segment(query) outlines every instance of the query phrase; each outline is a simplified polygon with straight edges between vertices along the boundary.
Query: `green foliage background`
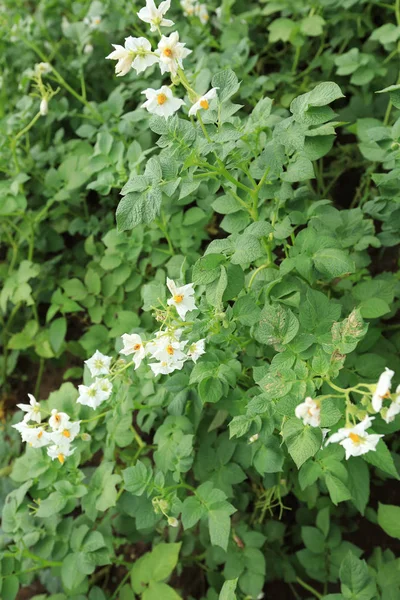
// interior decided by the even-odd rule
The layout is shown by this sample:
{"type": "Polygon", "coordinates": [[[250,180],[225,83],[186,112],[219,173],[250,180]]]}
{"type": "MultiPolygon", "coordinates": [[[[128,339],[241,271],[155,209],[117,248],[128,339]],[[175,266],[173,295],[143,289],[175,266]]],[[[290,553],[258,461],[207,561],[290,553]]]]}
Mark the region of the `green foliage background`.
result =
{"type": "Polygon", "coordinates": [[[399,76],[400,4],[367,0],[305,0],[209,2],[210,23],[184,17],[179,3],[173,1],[170,14],[192,53],[185,61],[185,74],[199,93],[218,86],[218,106],[204,113],[204,128],[182,112],[166,121],[141,109],[143,88],[163,85],[157,67],[118,80],[105,56],[128,35],[149,35],[136,15],[142,4],[125,0],[6,2],[0,12],[2,83],[0,94],[0,315],[2,350],[0,365],[2,428],[0,440],[0,503],[3,509],[0,536],[0,597],[63,600],[204,599],[299,598],[334,600],[397,600],[400,596],[398,450],[399,417],[390,425],[377,416],[373,431],[386,435],[375,451],[346,461],[339,444],[322,448],[322,431],[296,420],[293,409],[308,396],[322,395],[321,428],[344,427],[345,399],[352,399],[352,415],[362,419],[370,400],[353,390],[361,383],[374,385],[386,366],[400,373],[399,279],[400,81],[399,76]],[[90,415],[76,405],[78,383],[91,379],[81,365],[96,350],[117,355],[122,333],[137,331],[149,335],[158,328],[153,309],[166,299],[165,277],[195,284],[200,306],[191,331],[194,339],[207,338],[206,354],[193,366],[157,380],[145,367],[119,378],[106,417],[86,424],[91,437],[61,468],[39,450],[22,448],[14,425],[19,419],[14,407],[33,391],[45,408],[64,410],[77,419],[90,415]],[[31,69],[42,60],[54,68],[44,79],[60,91],[50,100],[48,116],[37,116],[40,100],[32,95],[31,69]],[[100,27],[92,31],[84,21],[86,16],[102,16],[100,27]],[[180,524],[169,527],[165,512],[180,524]]]}

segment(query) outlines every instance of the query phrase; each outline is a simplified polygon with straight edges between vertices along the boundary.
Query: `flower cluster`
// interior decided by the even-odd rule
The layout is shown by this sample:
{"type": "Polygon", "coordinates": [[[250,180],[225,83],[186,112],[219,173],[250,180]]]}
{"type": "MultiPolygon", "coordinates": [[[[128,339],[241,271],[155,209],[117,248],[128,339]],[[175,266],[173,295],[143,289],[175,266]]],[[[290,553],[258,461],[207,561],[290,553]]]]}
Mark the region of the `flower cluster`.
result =
{"type": "MultiPolygon", "coordinates": [[[[167,327],[167,329],[156,332],[155,337],[148,341],[144,341],[139,334],[124,334],[122,338],[124,346],[120,352],[126,356],[132,355],[132,360],[136,370],[140,366],[144,358],[149,357],[156,361],[148,364],[155,375],[171,373],[176,370],[181,370],[185,362],[189,359],[196,363],[198,358],[205,353],[205,340],[201,339],[187,347],[187,340],[180,340],[183,332],[181,328],[167,327]]],[[[167,300],[167,305],[175,308],[181,320],[185,319],[187,313],[197,308],[195,303],[193,283],[178,287],[173,280],[167,278],[167,285],[172,297],[167,300]]]]}
{"type": "MultiPolygon", "coordinates": [[[[146,357],[153,361],[148,364],[155,375],[172,373],[173,371],[182,369],[186,361],[191,360],[195,363],[205,352],[205,340],[201,339],[194,343],[189,344],[187,340],[182,340],[183,328],[176,324],[175,312],[179,319],[184,320],[187,313],[196,309],[193,284],[179,286],[172,280],[167,278],[167,286],[171,294],[164,311],[165,328],[157,331],[152,339],[144,341],[138,333],[126,333],[122,335],[123,347],[119,353],[125,356],[132,356],[132,361],[126,365],[125,361],[113,361],[113,357],[102,354],[98,349],[85,363],[93,380],[89,385],[79,385],[77,403],[95,409],[111,397],[113,389],[112,380],[131,365],[136,370],[146,357]]],[[[13,426],[20,432],[23,441],[35,448],[48,446],[47,453],[53,459],[57,458],[62,465],[67,457],[72,455],[75,449],[70,443],[79,435],[81,421],[72,422],[67,414],[53,409],[47,424],[42,424],[42,409],[34,397],[29,393],[30,403],[17,405],[25,414],[22,422],[13,426]],[[36,425],[28,424],[35,421],[36,425]]]]}
{"type": "MultiPolygon", "coordinates": [[[[329,437],[326,444],[337,443],[343,446],[346,452],[346,460],[352,456],[359,456],[370,451],[374,451],[382,435],[367,432],[375,418],[367,415],[358,423],[351,424],[346,411],[347,422],[346,427],[340,429],[329,437]]],[[[385,367],[385,371],[380,376],[376,385],[359,384],[363,387],[370,388],[370,392],[365,392],[365,397],[372,396],[368,408],[369,412],[379,413],[386,423],[391,423],[400,412],[400,384],[397,388],[395,395],[391,395],[391,383],[395,372],[385,367]],[[390,407],[383,407],[384,399],[390,399],[390,407]]],[[[320,427],[321,421],[321,400],[307,397],[304,402],[298,405],[295,410],[296,417],[302,420],[304,425],[309,425],[313,427],[320,427]]],[[[325,434],[330,430],[323,430],[325,434]]]]}
{"type": "Polygon", "coordinates": [[[209,19],[209,15],[208,10],[206,4],[200,3],[196,0],[181,0],[180,4],[183,10],[185,16],[190,17],[194,16],[199,18],[200,22],[204,25],[208,23],[209,19]]]}
{"type": "MultiPolygon", "coordinates": [[[[189,116],[195,115],[200,109],[207,110],[212,99],[216,97],[217,88],[213,88],[203,96],[196,93],[190,86],[183,72],[184,70],[183,61],[192,51],[185,47],[185,43],[180,42],[179,34],[176,30],[168,36],[162,34],[160,28],[173,26],[174,22],[164,17],[170,6],[170,0],[164,0],[157,8],[153,0],[146,0],[146,5],[136,14],[140,19],[150,25],[150,31],[159,33],[160,38],[157,48],[153,50],[151,43],[148,39],[141,37],[136,38],[131,36],[125,38],[124,46],[112,43],[114,50],[105,58],[117,61],[115,68],[116,76],[124,76],[133,68],[137,74],[144,72],[148,67],[158,64],[162,75],[169,74],[172,82],[170,86],[164,85],[158,89],[148,88],[142,92],[146,98],[142,106],[151,113],[168,119],[186,103],[182,100],[173,96],[172,88],[181,83],[188,93],[192,106],[189,111],[189,116]]],[[[200,5],[196,2],[198,17],[204,21],[208,15],[205,5],[200,5]]]]}
{"type": "Polygon", "coordinates": [[[23,441],[27,443],[34,448],[39,448],[47,446],[47,455],[53,459],[57,459],[62,465],[65,461],[65,458],[72,455],[76,449],[71,444],[78,435],[80,430],[80,421],[72,422],[67,414],[53,409],[50,417],[47,423],[42,423],[42,417],[40,403],[36,401],[33,395],[29,394],[30,404],[20,404],[16,405],[25,413],[23,420],[13,426],[20,434],[23,441]],[[30,422],[37,423],[31,426],[30,422]]]}

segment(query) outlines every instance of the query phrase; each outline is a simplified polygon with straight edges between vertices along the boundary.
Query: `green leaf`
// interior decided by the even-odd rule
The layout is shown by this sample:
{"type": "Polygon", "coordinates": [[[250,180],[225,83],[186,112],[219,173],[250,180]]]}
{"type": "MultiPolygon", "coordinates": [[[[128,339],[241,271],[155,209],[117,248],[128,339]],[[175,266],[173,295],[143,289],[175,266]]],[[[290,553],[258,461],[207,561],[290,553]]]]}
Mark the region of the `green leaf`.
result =
{"type": "Polygon", "coordinates": [[[217,545],[226,551],[228,546],[229,537],[231,525],[230,515],[236,510],[232,507],[227,509],[226,507],[219,509],[213,509],[208,512],[208,519],[210,536],[212,545],[217,545]]]}
{"type": "Polygon", "coordinates": [[[14,600],[17,596],[19,588],[19,578],[15,575],[11,575],[4,578],[1,582],[0,591],[1,589],[1,597],[5,600],[14,600]]]}
{"type": "Polygon", "coordinates": [[[49,340],[53,350],[57,354],[61,348],[64,341],[67,329],[67,323],[66,318],[62,317],[52,321],[49,330],[49,340]]]}
{"type": "Polygon", "coordinates": [[[322,434],[320,429],[309,426],[304,426],[300,420],[296,418],[292,418],[285,422],[282,432],[283,438],[287,445],[289,452],[296,464],[297,468],[300,468],[303,463],[309,458],[315,455],[320,448],[322,443],[322,434]]]}
{"type": "Polygon", "coordinates": [[[376,597],[376,584],[369,572],[367,564],[365,561],[358,558],[353,554],[349,552],[344,559],[340,568],[341,590],[343,595],[346,600],[371,600],[376,597]]]}
{"type": "Polygon", "coordinates": [[[352,457],[345,463],[349,474],[346,484],[350,491],[353,503],[363,516],[369,500],[370,490],[370,478],[369,469],[366,463],[360,458],[356,458],[352,457]]]}
{"type": "Polygon", "coordinates": [[[378,523],[383,530],[389,535],[396,538],[400,539],[400,507],[392,505],[387,505],[379,503],[378,510],[378,523]]]}
{"type": "Polygon", "coordinates": [[[226,69],[215,74],[212,79],[212,87],[218,88],[218,97],[221,102],[225,101],[235,94],[238,90],[240,86],[238,79],[235,73],[231,69],[226,69]]]}
{"type": "Polygon", "coordinates": [[[292,183],[306,181],[315,177],[314,173],[314,169],[311,160],[303,156],[299,156],[296,160],[288,164],[287,171],[282,176],[282,180],[292,183]]]}
{"type": "Polygon", "coordinates": [[[122,472],[124,479],[125,489],[129,492],[135,495],[140,496],[142,495],[148,486],[151,480],[152,474],[152,470],[144,465],[141,461],[137,461],[136,466],[129,467],[122,472]]]}
{"type": "Polygon", "coordinates": [[[331,473],[327,473],[325,477],[325,482],[329,492],[332,502],[336,505],[340,502],[351,499],[352,497],[351,493],[346,485],[342,481],[339,477],[331,473]]]}
{"type": "Polygon", "coordinates": [[[231,580],[225,581],[220,592],[219,596],[219,600],[237,600],[236,594],[234,593],[236,589],[238,580],[237,578],[231,580]]]}
{"type": "Polygon", "coordinates": [[[40,505],[36,513],[36,517],[42,517],[46,518],[54,515],[58,513],[66,506],[68,499],[61,492],[55,491],[46,498],[40,502],[40,505]]]}
{"type": "Polygon", "coordinates": [[[132,192],[127,194],[120,202],[117,207],[116,216],[118,228],[119,231],[124,231],[132,229],[140,224],[147,224],[153,221],[159,215],[162,201],[162,194],[159,187],[150,186],[146,191],[140,194],[132,192]]]}
{"type": "Polygon", "coordinates": [[[168,578],[176,566],[178,561],[181,545],[180,541],[179,543],[165,543],[159,544],[150,552],[150,561],[147,565],[150,571],[150,577],[152,581],[158,582],[168,578]]]}
{"type": "Polygon", "coordinates": [[[354,272],[355,266],[349,255],[345,251],[335,248],[323,248],[315,253],[313,256],[313,260],[316,268],[323,274],[333,278],[342,276],[354,272]]]}
{"type": "Polygon", "coordinates": [[[371,451],[363,455],[362,454],[362,458],[369,463],[380,469],[391,476],[398,480],[399,476],[394,462],[390,452],[385,443],[380,439],[376,447],[376,451],[371,451]]]}
{"type": "Polygon", "coordinates": [[[360,312],[363,318],[377,318],[385,314],[390,313],[391,309],[387,302],[380,298],[369,298],[362,301],[359,307],[360,312]]]}
{"type": "Polygon", "coordinates": [[[164,583],[157,583],[151,581],[148,588],[143,591],[142,600],[182,600],[181,596],[180,596],[168,585],[164,583]]]}
{"type": "Polygon", "coordinates": [[[203,504],[199,500],[196,496],[190,496],[185,499],[182,508],[182,513],[181,518],[184,529],[188,529],[192,527],[206,514],[206,510],[203,504]]]}

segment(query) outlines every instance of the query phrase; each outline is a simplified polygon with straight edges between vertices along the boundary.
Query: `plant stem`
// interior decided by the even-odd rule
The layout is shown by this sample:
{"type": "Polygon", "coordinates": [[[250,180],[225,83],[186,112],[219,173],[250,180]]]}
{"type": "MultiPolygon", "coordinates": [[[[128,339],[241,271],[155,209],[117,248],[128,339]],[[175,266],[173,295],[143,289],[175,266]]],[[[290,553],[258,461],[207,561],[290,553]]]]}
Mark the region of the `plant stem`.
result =
{"type": "Polygon", "coordinates": [[[43,357],[41,357],[40,360],[39,368],[36,381],[35,388],[35,394],[34,392],[35,397],[38,397],[40,393],[40,388],[43,374],[45,365],[45,361],[43,357]]]}
{"type": "Polygon", "coordinates": [[[321,594],[310,585],[303,581],[301,578],[297,577],[296,579],[297,583],[303,587],[305,589],[313,594],[318,600],[322,600],[323,596],[322,594],[321,594]]]}

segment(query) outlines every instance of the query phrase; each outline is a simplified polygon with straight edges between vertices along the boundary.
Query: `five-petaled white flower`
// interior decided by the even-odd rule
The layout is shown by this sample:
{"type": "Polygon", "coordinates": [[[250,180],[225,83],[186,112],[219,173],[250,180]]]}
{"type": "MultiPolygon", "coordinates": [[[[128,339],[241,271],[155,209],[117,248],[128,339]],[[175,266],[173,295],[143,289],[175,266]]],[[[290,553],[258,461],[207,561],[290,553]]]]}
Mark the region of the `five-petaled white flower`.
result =
{"type": "Polygon", "coordinates": [[[165,361],[171,363],[178,362],[187,360],[187,355],[183,351],[186,341],[181,342],[174,338],[166,335],[166,336],[159,337],[155,343],[155,348],[152,353],[151,357],[163,362],[165,361]]]}
{"type": "Polygon", "coordinates": [[[193,297],[194,293],[193,284],[191,283],[183,286],[177,287],[173,280],[167,278],[167,286],[171,294],[172,294],[172,298],[168,299],[167,304],[170,306],[175,306],[179,316],[184,321],[186,313],[193,310],[197,308],[193,297]]]}
{"type": "Polygon", "coordinates": [[[22,441],[27,443],[34,448],[39,448],[48,445],[51,440],[50,434],[45,431],[43,427],[31,427],[24,421],[12,426],[20,433],[22,441]]]}
{"type": "Polygon", "coordinates": [[[217,88],[213,88],[208,91],[205,95],[200,97],[197,102],[193,104],[189,111],[189,116],[195,115],[198,111],[202,109],[204,110],[208,110],[210,101],[217,96],[217,88]]]}
{"type": "Polygon", "coordinates": [[[209,15],[206,4],[197,4],[195,7],[195,12],[196,16],[200,19],[200,22],[204,25],[208,23],[209,19],[209,15]]]}
{"type": "Polygon", "coordinates": [[[205,339],[201,339],[201,340],[191,344],[187,352],[187,356],[192,359],[193,362],[196,363],[200,356],[204,354],[205,354],[205,339]]]}
{"type": "Polygon", "coordinates": [[[307,397],[304,402],[298,405],[295,410],[295,414],[298,419],[302,419],[304,425],[310,425],[313,427],[320,427],[320,405],[318,401],[314,400],[310,397],[307,397]]]}
{"type": "Polygon", "coordinates": [[[151,113],[167,118],[173,115],[184,103],[184,101],[173,96],[171,89],[167,86],[163,86],[157,90],[150,88],[148,88],[142,92],[146,96],[147,100],[143,103],[142,107],[147,109],[151,113]]]}
{"type": "Polygon", "coordinates": [[[90,386],[82,385],[78,385],[79,397],[77,398],[77,402],[83,405],[96,409],[103,401],[107,400],[111,392],[105,390],[103,391],[99,385],[99,381],[104,381],[97,379],[90,386]]]}
{"type": "Polygon", "coordinates": [[[55,430],[61,429],[65,427],[66,425],[70,420],[70,419],[69,415],[63,412],[59,412],[56,408],[51,411],[51,416],[49,419],[49,424],[52,429],[55,430]]]}
{"type": "Polygon", "coordinates": [[[164,18],[164,14],[170,9],[171,0],[165,0],[161,2],[157,8],[155,4],[154,0],[146,0],[146,6],[141,9],[136,15],[143,21],[150,24],[150,31],[155,32],[159,30],[159,27],[170,27],[174,25],[173,21],[164,18]]]}
{"type": "Polygon", "coordinates": [[[92,377],[96,377],[100,375],[105,375],[109,373],[110,369],[110,365],[112,358],[103,354],[99,351],[97,349],[93,356],[89,360],[84,361],[88,368],[92,376],[92,377]]]}
{"type": "Polygon", "coordinates": [[[99,28],[100,25],[102,20],[101,16],[88,16],[84,18],[84,24],[88,25],[91,30],[95,30],[99,28]]]}
{"type": "Polygon", "coordinates": [[[67,443],[65,444],[57,445],[53,445],[48,448],[47,451],[48,456],[53,460],[58,459],[61,465],[63,465],[66,457],[70,456],[75,452],[76,447],[72,447],[67,443]]]}
{"type": "Polygon", "coordinates": [[[136,334],[122,334],[122,340],[124,345],[120,353],[126,356],[133,354],[133,361],[136,369],[139,367],[142,361],[146,357],[146,352],[140,335],[136,334]]]}
{"type": "Polygon", "coordinates": [[[180,4],[181,4],[185,16],[193,16],[195,13],[197,6],[197,2],[194,2],[194,0],[181,0],[180,4]]]}
{"type": "Polygon", "coordinates": [[[373,395],[372,400],[372,406],[375,412],[379,412],[382,407],[383,399],[390,396],[391,382],[394,372],[386,367],[384,372],[380,376],[376,386],[376,389],[373,395]]]}
{"type": "Polygon", "coordinates": [[[375,451],[380,438],[384,437],[380,434],[369,434],[365,431],[371,426],[374,417],[366,416],[363,421],[352,427],[348,427],[342,428],[328,438],[325,445],[332,443],[338,443],[343,446],[346,452],[346,459],[348,459],[352,456],[359,456],[370,451],[375,451]]]}
{"type": "Polygon", "coordinates": [[[158,49],[156,53],[159,57],[160,61],[159,63],[162,75],[163,74],[170,71],[172,75],[176,75],[179,68],[183,69],[183,59],[187,57],[192,51],[186,48],[184,43],[179,42],[179,32],[174,32],[169,36],[167,37],[163,35],[158,45],[158,49]]]}
{"type": "Polygon", "coordinates": [[[157,363],[149,363],[149,365],[155,375],[164,374],[169,374],[176,370],[181,370],[184,365],[184,361],[169,360],[165,360],[157,363]]]}
{"type": "Polygon", "coordinates": [[[51,434],[51,441],[58,446],[65,445],[71,443],[76,437],[79,433],[80,429],[80,421],[74,422],[69,421],[65,424],[63,428],[60,428],[51,434]]]}
{"type": "Polygon", "coordinates": [[[30,404],[17,404],[17,407],[21,410],[26,413],[24,416],[24,421],[26,422],[30,421],[34,421],[39,424],[41,422],[40,403],[36,401],[35,397],[31,394],[27,393],[30,400],[30,404]]]}
{"type": "Polygon", "coordinates": [[[113,44],[111,45],[116,49],[105,58],[118,61],[115,67],[116,76],[123,76],[127,74],[131,68],[135,69],[137,74],[141,73],[147,68],[158,62],[159,58],[152,51],[151,44],[146,38],[142,37],[136,38],[130,36],[125,39],[125,46],[113,44]]]}

